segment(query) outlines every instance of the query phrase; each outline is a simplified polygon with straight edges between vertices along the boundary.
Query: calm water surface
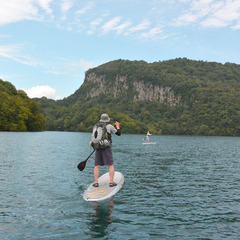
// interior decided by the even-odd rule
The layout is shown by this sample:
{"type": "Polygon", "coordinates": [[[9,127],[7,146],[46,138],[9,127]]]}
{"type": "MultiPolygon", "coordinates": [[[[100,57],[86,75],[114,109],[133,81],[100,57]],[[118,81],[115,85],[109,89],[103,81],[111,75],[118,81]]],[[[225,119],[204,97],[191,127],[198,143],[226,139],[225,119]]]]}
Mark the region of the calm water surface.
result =
{"type": "MultiPolygon", "coordinates": [[[[31,133],[10,133],[0,132],[0,238],[8,240],[15,239],[89,239],[180,239],[240,239],[240,138],[224,137],[153,136],[150,141],[157,141],[156,145],[142,145],[144,135],[124,135],[120,137],[114,136],[114,149],[115,169],[123,173],[125,177],[124,188],[110,200],[98,203],[85,202],[81,194],[93,180],[93,156],[88,162],[84,171],[80,172],[76,167],[79,162],[85,160],[92,151],[88,145],[90,133],[49,132],[31,133]]],[[[101,175],[107,171],[107,167],[101,167],[101,175]]]]}

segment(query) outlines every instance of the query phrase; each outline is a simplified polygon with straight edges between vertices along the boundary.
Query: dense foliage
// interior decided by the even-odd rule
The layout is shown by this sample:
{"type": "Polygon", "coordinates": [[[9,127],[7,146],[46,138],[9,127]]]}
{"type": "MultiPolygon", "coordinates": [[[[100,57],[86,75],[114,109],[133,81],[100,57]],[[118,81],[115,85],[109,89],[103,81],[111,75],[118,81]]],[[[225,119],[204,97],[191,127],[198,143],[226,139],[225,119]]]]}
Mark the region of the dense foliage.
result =
{"type": "Polygon", "coordinates": [[[40,113],[38,104],[29,98],[24,91],[20,90],[16,90],[16,89],[11,83],[4,81],[0,80],[0,131],[40,131],[44,130],[45,124],[44,116],[40,113]]]}
{"type": "Polygon", "coordinates": [[[123,132],[128,133],[144,133],[148,130],[156,134],[213,135],[240,136],[240,65],[230,63],[222,64],[214,62],[193,61],[184,58],[161,62],[147,63],[143,61],[138,61],[118,60],[107,63],[87,71],[86,76],[92,73],[98,76],[103,76],[109,84],[114,85],[118,76],[123,76],[127,78],[128,90],[117,96],[113,94],[102,94],[97,97],[91,98],[86,97],[88,92],[91,92],[94,86],[85,82],[74,94],[62,100],[57,101],[49,100],[45,98],[35,100],[39,103],[46,118],[47,126],[47,130],[91,131],[93,124],[98,120],[101,113],[107,112],[113,120],[120,121],[123,132]],[[174,106],[170,106],[165,103],[161,103],[156,101],[133,101],[134,90],[130,87],[133,81],[142,81],[154,85],[170,87],[174,91],[175,95],[180,97],[180,103],[174,106]]]}

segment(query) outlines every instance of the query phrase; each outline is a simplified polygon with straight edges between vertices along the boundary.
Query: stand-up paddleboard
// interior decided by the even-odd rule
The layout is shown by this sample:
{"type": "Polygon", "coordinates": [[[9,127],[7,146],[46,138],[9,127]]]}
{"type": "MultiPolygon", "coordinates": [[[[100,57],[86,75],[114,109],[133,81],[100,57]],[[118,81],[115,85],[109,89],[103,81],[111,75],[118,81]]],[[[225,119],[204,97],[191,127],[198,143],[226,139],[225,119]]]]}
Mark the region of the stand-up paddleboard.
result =
{"type": "Polygon", "coordinates": [[[145,142],[141,144],[147,145],[152,144],[156,144],[156,142],[145,142]]]}
{"type": "Polygon", "coordinates": [[[109,187],[110,177],[109,178],[109,173],[106,173],[104,174],[98,179],[99,187],[93,187],[92,185],[93,183],[84,191],[83,196],[84,200],[89,201],[101,201],[109,198],[116,194],[122,187],[124,183],[124,176],[119,172],[115,172],[114,177],[114,182],[117,183],[117,186],[113,187],[109,187]]]}

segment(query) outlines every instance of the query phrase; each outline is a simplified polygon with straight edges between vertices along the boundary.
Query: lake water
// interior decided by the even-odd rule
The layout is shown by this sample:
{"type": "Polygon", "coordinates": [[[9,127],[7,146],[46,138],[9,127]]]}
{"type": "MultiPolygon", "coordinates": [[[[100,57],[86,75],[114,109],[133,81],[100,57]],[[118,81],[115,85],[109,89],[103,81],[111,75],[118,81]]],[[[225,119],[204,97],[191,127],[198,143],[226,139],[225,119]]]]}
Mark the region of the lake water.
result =
{"type": "MultiPolygon", "coordinates": [[[[131,135],[113,136],[114,145],[113,150],[115,165],[115,170],[122,172],[125,177],[125,185],[111,200],[97,203],[83,201],[82,193],[93,180],[93,156],[88,160],[86,168],[81,173],[77,168],[77,164],[86,159],[91,152],[89,145],[90,133],[50,132],[24,133],[10,133],[0,132],[0,238],[5,240],[18,239],[97,239],[180,239],[240,239],[240,138],[228,137],[157,136],[151,136],[151,141],[158,142],[154,145],[142,145],[144,135],[131,135]]],[[[101,167],[101,175],[107,171],[107,167],[101,167]]]]}

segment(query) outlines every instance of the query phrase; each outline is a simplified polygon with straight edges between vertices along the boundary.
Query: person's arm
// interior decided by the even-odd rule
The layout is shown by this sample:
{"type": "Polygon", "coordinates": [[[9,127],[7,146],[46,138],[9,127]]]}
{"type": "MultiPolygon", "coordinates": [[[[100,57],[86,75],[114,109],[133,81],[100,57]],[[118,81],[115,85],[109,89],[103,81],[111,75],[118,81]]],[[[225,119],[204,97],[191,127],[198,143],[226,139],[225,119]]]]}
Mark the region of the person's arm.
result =
{"type": "Polygon", "coordinates": [[[115,128],[116,126],[117,132],[115,134],[119,136],[121,135],[121,130],[120,129],[119,122],[116,121],[115,124],[115,128]]]}

